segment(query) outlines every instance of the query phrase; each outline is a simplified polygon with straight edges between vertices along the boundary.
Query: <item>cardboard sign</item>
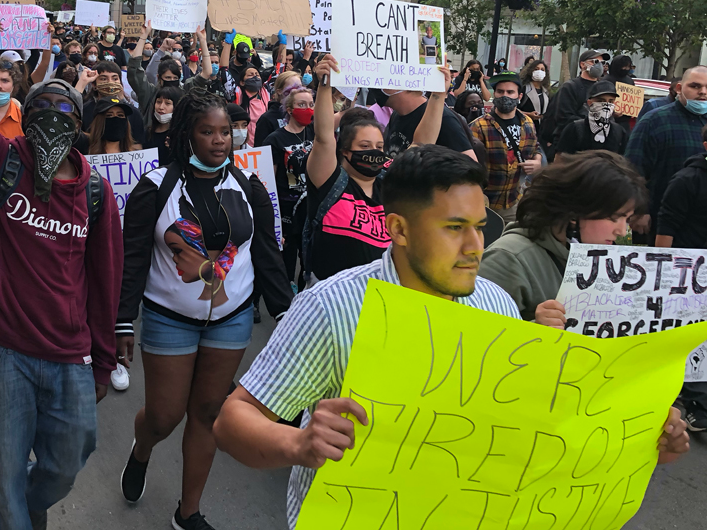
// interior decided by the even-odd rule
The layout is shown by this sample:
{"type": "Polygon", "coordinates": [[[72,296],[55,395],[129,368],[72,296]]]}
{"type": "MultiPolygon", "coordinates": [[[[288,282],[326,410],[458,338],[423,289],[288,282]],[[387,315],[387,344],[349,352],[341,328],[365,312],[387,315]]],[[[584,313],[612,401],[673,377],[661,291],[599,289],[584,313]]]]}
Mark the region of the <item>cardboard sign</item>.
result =
{"type": "Polygon", "coordinates": [[[310,8],[312,15],[312,24],[309,31],[309,36],[301,37],[288,36],[288,48],[297,51],[301,51],[305,49],[306,42],[313,42],[315,52],[331,52],[331,46],[330,39],[331,31],[332,9],[332,1],[324,0],[309,0],[310,8]]]}
{"type": "Polygon", "coordinates": [[[125,33],[126,37],[139,37],[142,32],[142,27],[145,21],[145,15],[140,14],[138,15],[122,15],[120,23],[122,29],[125,33]]]}
{"type": "Polygon", "coordinates": [[[389,0],[353,0],[334,2],[332,25],[332,52],[339,63],[340,73],[332,72],[332,86],[367,87],[394,90],[414,90],[440,92],[445,92],[444,76],[438,69],[444,55],[444,12],[443,8],[389,0]],[[424,46],[438,46],[438,55],[430,57],[426,56],[424,46]],[[428,37],[428,29],[432,36],[428,37]]]}
{"type": "Polygon", "coordinates": [[[281,250],[283,246],[283,237],[281,213],[277,191],[272,155],[270,146],[262,146],[262,147],[246,149],[234,151],[234,159],[235,165],[247,175],[251,173],[255,173],[261,181],[268,192],[273,207],[275,218],[275,234],[281,250]]]}
{"type": "MultiPolygon", "coordinates": [[[[628,336],[656,332],[684,326],[707,319],[707,252],[703,250],[572,244],[564,279],[556,299],[565,306],[568,331],[604,338],[628,336]]],[[[706,366],[701,365],[707,349],[703,347],[691,353],[686,364],[686,381],[707,381],[706,366]]]]}
{"type": "Polygon", "coordinates": [[[176,33],[194,33],[199,25],[203,29],[205,25],[207,14],[207,6],[205,1],[201,0],[146,0],[145,9],[145,19],[150,20],[153,29],[170,31],[176,33]]]}
{"type": "Polygon", "coordinates": [[[144,150],[112,154],[86,155],[85,157],[89,164],[108,180],[112,187],[120,214],[122,227],[125,208],[129,196],[139,181],[140,177],[145,173],[160,166],[157,147],[144,150]]]}
{"type": "Polygon", "coordinates": [[[33,5],[9,4],[1,4],[0,9],[0,21],[4,29],[0,34],[0,49],[51,49],[51,36],[47,31],[45,10],[41,7],[33,5]]]}
{"type": "Polygon", "coordinates": [[[110,20],[109,10],[111,4],[104,2],[86,0],[76,0],[75,21],[76,25],[82,25],[89,26],[94,25],[97,29],[106,26],[110,20]]]}
{"type": "Polygon", "coordinates": [[[367,411],[368,426],[355,422],[355,448],[346,450],[340,462],[328,460],[318,471],[302,507],[296,530],[352,529],[394,529],[567,530],[621,528],[638,510],[658,458],[657,441],[682,383],[684,356],[707,334],[707,322],[654,334],[599,340],[487,312],[377,280],[369,281],[340,395],[354,399],[367,411]]]}
{"type": "Polygon", "coordinates": [[[281,31],[287,35],[304,36],[309,34],[312,21],[308,0],[211,0],[208,6],[208,16],[213,29],[227,32],[234,28],[240,33],[253,37],[266,38],[281,31]]]}
{"type": "Polygon", "coordinates": [[[616,103],[616,110],[621,111],[625,116],[637,117],[644,103],[644,89],[637,86],[633,86],[628,84],[618,82],[614,85],[619,96],[616,103]]]}

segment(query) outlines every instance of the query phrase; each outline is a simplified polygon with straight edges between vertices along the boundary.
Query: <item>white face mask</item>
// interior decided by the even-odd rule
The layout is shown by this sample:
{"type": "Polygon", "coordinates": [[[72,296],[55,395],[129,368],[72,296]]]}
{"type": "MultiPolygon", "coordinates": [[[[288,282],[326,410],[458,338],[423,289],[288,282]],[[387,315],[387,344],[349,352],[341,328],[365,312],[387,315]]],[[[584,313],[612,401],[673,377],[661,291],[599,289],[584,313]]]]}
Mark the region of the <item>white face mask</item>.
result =
{"type": "Polygon", "coordinates": [[[179,60],[181,59],[182,53],[179,51],[174,51],[173,50],[172,55],[175,60],[179,60]]]}
{"type": "Polygon", "coordinates": [[[173,113],[168,113],[160,115],[155,110],[154,115],[155,119],[156,118],[159,123],[163,124],[168,123],[171,121],[173,113]]]}
{"type": "Polygon", "coordinates": [[[247,137],[248,131],[247,129],[232,129],[233,141],[234,146],[242,146],[245,142],[247,137]]]}
{"type": "Polygon", "coordinates": [[[97,55],[91,54],[87,56],[88,61],[95,62],[97,59],[97,55]]]}
{"type": "Polygon", "coordinates": [[[546,76],[546,72],[542,70],[534,70],[532,74],[532,80],[540,82],[544,80],[546,76]]]}

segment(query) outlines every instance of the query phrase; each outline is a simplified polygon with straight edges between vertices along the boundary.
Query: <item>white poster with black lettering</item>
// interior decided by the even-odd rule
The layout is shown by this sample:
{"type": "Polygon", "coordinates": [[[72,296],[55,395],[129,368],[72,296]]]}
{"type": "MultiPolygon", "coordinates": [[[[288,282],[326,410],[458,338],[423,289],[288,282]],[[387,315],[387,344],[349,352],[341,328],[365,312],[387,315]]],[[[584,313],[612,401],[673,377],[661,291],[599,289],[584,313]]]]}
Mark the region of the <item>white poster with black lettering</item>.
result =
{"type": "Polygon", "coordinates": [[[314,52],[331,52],[331,32],[332,10],[332,2],[329,0],[309,0],[310,7],[312,15],[312,23],[309,36],[301,37],[288,35],[288,48],[297,51],[303,51],[308,42],[312,43],[314,52]]]}
{"type": "Polygon", "coordinates": [[[444,64],[445,53],[444,36],[444,8],[390,0],[351,0],[333,2],[331,41],[332,53],[339,62],[340,73],[332,72],[332,86],[378,88],[392,91],[406,90],[445,92],[444,74],[437,67],[444,64]]]}
{"type": "MultiPolygon", "coordinates": [[[[645,247],[572,244],[563,281],[556,299],[565,306],[567,331],[605,338],[657,332],[707,319],[707,251],[691,249],[651,248],[645,247]]],[[[691,352],[686,362],[686,382],[707,381],[707,342],[691,352]]]]}

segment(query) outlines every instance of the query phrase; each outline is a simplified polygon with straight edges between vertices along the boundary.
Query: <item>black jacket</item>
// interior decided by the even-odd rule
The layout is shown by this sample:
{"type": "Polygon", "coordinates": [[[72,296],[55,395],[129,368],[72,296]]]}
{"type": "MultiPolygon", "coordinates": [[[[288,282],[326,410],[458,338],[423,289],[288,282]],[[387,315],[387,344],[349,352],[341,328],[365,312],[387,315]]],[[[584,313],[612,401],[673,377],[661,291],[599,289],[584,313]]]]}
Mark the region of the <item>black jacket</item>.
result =
{"type": "Polygon", "coordinates": [[[601,143],[594,140],[594,136],[591,131],[588,117],[583,119],[577,120],[567,125],[560,136],[559,140],[555,145],[557,153],[573,154],[584,151],[595,150],[606,150],[623,155],[625,151],[628,140],[628,135],[623,128],[612,120],[609,134],[604,143],[601,143]]]}
{"type": "Polygon", "coordinates": [[[264,114],[260,116],[256,125],[253,147],[259,147],[263,145],[268,135],[285,125],[284,120],[284,113],[282,112],[281,103],[276,101],[271,100],[268,105],[268,109],[264,114]]]}
{"type": "Polygon", "coordinates": [[[596,82],[577,77],[566,82],[561,86],[555,97],[557,100],[556,105],[555,122],[556,126],[554,134],[556,142],[564,129],[569,123],[587,116],[587,108],[586,106],[588,89],[596,82]]]}
{"type": "Polygon", "coordinates": [[[663,196],[658,216],[657,235],[673,236],[672,248],[692,248],[707,249],[707,151],[688,158],[683,169],[676,173],[672,178],[663,196]]]}
{"type": "MultiPolygon", "coordinates": [[[[192,285],[198,285],[197,291],[201,293],[202,285],[212,285],[203,280],[184,280],[175,272],[172,252],[163,239],[180,217],[184,217],[184,207],[191,210],[190,199],[184,193],[180,166],[175,162],[166,167],[160,167],[143,175],[127,202],[124,219],[124,267],[117,330],[123,334],[132,332],[131,323],[137,318],[141,300],[152,310],[175,320],[196,325],[216,325],[231,318],[251,305],[254,284],[262,294],[270,314],[278,319],[288,309],[293,296],[274,232],[274,213],[268,193],[258,178],[253,174],[248,178],[237,168],[229,166],[230,175],[213,189],[221,193],[224,209],[231,220],[224,194],[235,197],[234,204],[241,203],[244,194],[252,211],[253,228],[250,239],[239,245],[226,266],[222,291],[228,294],[228,301],[214,308],[213,295],[211,302],[194,296],[192,285]],[[254,273],[254,282],[248,283],[244,279],[254,273]]],[[[199,278],[203,270],[199,267],[199,278]]]]}

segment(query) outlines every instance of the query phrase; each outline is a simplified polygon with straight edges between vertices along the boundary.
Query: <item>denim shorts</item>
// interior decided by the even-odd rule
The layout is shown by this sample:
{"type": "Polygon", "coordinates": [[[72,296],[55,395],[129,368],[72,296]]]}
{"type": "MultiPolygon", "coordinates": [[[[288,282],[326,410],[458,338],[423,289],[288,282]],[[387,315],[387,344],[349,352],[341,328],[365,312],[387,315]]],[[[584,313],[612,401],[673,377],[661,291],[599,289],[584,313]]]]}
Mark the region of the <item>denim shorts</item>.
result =
{"type": "Polygon", "coordinates": [[[172,356],[177,355],[185,355],[195,353],[199,346],[228,350],[237,350],[246,348],[250,344],[253,325],[253,305],[249,307],[223,323],[211,326],[198,326],[181,322],[162,315],[143,306],[142,311],[141,338],[141,350],[151,354],[172,356]]]}

